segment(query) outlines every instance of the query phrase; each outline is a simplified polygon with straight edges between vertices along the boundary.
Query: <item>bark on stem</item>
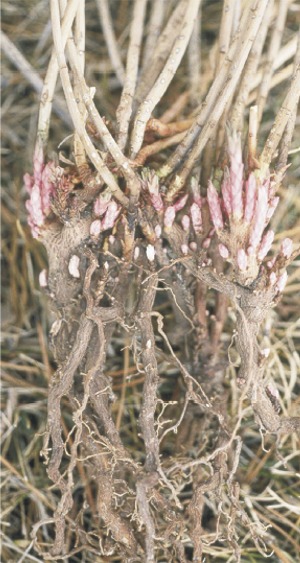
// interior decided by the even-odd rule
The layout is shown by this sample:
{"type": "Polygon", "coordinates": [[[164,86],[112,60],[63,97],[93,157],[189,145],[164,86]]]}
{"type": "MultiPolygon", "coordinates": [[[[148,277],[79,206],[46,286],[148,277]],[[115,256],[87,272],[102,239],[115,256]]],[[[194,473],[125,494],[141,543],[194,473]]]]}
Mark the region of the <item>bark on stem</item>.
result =
{"type": "Polygon", "coordinates": [[[48,406],[48,425],[50,434],[52,441],[52,453],[48,471],[48,475],[55,484],[60,478],[60,474],[59,469],[63,453],[63,443],[61,435],[61,424],[59,415],[60,409],[60,402],[63,396],[67,394],[72,386],[74,375],[86,352],[91,337],[93,326],[93,322],[82,315],[74,344],[64,365],[57,370],[53,377],[49,391],[48,406]]]}
{"type": "Polygon", "coordinates": [[[155,427],[155,414],[157,399],[157,388],[159,380],[157,362],[155,354],[155,339],[152,325],[151,314],[155,297],[158,280],[157,273],[143,285],[139,308],[140,313],[137,320],[141,341],[141,354],[145,375],[145,381],[143,391],[143,404],[141,408],[140,420],[146,451],[146,455],[145,468],[147,472],[155,472],[159,467],[159,443],[155,427]]]}

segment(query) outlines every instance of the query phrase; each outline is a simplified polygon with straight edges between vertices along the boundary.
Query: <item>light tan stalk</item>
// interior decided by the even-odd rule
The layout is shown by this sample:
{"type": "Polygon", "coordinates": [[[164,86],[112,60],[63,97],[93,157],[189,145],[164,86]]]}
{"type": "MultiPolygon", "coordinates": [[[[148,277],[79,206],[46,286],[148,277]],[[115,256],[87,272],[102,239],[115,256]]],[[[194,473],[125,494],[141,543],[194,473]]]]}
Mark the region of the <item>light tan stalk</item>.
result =
{"type": "Polygon", "coordinates": [[[189,0],[186,12],[182,24],[181,33],[175,39],[173,47],[165,65],[161,73],[145,99],[139,107],[135,119],[131,140],[131,156],[134,158],[142,146],[146,124],[153,110],[167,89],[175,74],[184,54],[191,35],[201,0],[189,0]]]}
{"type": "Polygon", "coordinates": [[[127,59],[125,80],[120,102],[116,113],[118,126],[118,143],[121,149],[124,150],[128,137],[129,124],[133,108],[133,102],[136,88],[139,62],[144,25],[144,20],[147,2],[147,0],[135,0],[132,20],[130,32],[130,41],[127,55],[127,59]]]}

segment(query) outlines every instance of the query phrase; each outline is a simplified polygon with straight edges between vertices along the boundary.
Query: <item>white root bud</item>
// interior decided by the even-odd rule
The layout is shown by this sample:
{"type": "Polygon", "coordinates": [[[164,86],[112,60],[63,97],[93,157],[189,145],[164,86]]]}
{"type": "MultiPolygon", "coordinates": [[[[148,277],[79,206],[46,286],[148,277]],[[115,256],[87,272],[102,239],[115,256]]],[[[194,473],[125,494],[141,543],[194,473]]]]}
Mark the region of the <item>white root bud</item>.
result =
{"type": "Polygon", "coordinates": [[[80,260],[78,256],[77,255],[73,255],[70,259],[68,266],[68,270],[71,276],[75,278],[80,278],[79,266],[80,260]]]}

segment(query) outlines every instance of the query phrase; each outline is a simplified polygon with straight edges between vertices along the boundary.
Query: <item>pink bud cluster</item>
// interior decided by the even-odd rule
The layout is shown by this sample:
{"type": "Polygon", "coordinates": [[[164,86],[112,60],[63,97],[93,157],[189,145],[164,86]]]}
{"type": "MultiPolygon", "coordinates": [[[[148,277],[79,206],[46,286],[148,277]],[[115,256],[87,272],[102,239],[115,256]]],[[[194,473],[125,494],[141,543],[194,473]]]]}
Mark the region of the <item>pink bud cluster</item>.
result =
{"type": "Polygon", "coordinates": [[[35,149],[33,161],[33,175],[26,173],[24,176],[24,186],[30,197],[25,203],[28,214],[28,223],[31,229],[32,235],[34,238],[38,238],[45,221],[51,210],[51,200],[55,192],[55,186],[53,178],[55,170],[55,166],[53,162],[50,162],[44,165],[44,160],[43,149],[41,145],[37,144],[35,149]]]}
{"type": "Polygon", "coordinates": [[[292,256],[293,250],[293,241],[289,238],[285,238],[282,242],[280,248],[279,253],[272,258],[271,260],[267,261],[268,276],[270,285],[275,287],[279,292],[283,291],[287,281],[287,273],[286,269],[282,269],[282,265],[292,256]]]}
{"type": "MultiPolygon", "coordinates": [[[[160,217],[163,226],[166,232],[171,230],[178,212],[182,210],[185,206],[189,196],[186,194],[180,197],[171,205],[166,206],[161,193],[159,183],[159,179],[155,172],[145,169],[142,173],[142,185],[144,190],[148,192],[152,206],[160,217]]],[[[202,212],[201,214],[202,202],[201,197],[198,193],[198,186],[194,186],[198,183],[192,177],[192,202],[187,213],[182,216],[181,223],[183,229],[185,233],[189,233],[192,226],[196,235],[202,231],[202,212]]]]}
{"type": "MultiPolygon", "coordinates": [[[[241,141],[239,135],[233,134],[228,140],[229,167],[225,168],[221,185],[221,194],[219,195],[213,183],[209,181],[207,193],[207,200],[211,218],[219,239],[219,251],[222,258],[229,261],[233,264],[238,280],[246,285],[252,282],[257,276],[262,263],[272,247],[275,232],[267,229],[270,220],[278,204],[279,198],[275,196],[273,184],[268,170],[264,172],[260,170],[250,172],[249,176],[245,178],[242,157],[241,141]]],[[[292,253],[292,243],[289,239],[285,239],[281,252],[286,258],[292,253]]],[[[275,279],[273,275],[270,283],[277,284],[278,291],[282,291],[284,278],[279,277],[282,273],[275,279]]]]}
{"type": "Polygon", "coordinates": [[[171,228],[175,219],[176,215],[178,211],[182,210],[186,203],[188,198],[188,194],[186,194],[178,199],[172,206],[169,206],[165,209],[164,214],[164,226],[167,230],[171,228]]]}
{"type": "Polygon", "coordinates": [[[107,190],[106,190],[100,194],[94,202],[93,209],[94,212],[96,216],[102,217],[105,213],[106,212],[108,207],[111,200],[111,192],[107,190]]]}
{"type": "Polygon", "coordinates": [[[90,230],[90,236],[96,237],[103,231],[113,228],[115,224],[116,220],[120,213],[121,208],[115,201],[111,199],[111,193],[107,192],[103,192],[94,202],[94,211],[95,215],[103,219],[96,219],[91,223],[90,230]]]}
{"type": "Polygon", "coordinates": [[[144,170],[142,173],[142,185],[145,190],[148,190],[150,196],[150,200],[155,210],[159,213],[163,212],[164,206],[163,202],[162,197],[159,191],[159,179],[155,172],[156,171],[144,170]]]}

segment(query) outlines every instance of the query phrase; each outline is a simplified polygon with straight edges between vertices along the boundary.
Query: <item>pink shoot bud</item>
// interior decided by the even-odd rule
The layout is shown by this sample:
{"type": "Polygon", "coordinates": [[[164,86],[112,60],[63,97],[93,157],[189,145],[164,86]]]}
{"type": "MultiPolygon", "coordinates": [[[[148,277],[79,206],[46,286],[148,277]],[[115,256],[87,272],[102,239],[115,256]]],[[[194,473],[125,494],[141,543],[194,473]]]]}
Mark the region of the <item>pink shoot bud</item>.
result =
{"type": "Polygon", "coordinates": [[[285,270],[280,276],[278,279],[276,286],[276,289],[280,292],[282,292],[284,290],[288,277],[287,271],[285,270]]]}
{"type": "Polygon", "coordinates": [[[190,230],[190,219],[188,215],[184,215],[181,220],[181,223],[184,231],[187,232],[190,230]]]}
{"type": "Polygon", "coordinates": [[[188,245],[186,244],[182,244],[181,246],[181,250],[184,255],[187,255],[189,250],[188,245]]]}
{"type": "Polygon", "coordinates": [[[247,249],[247,255],[249,256],[253,256],[255,254],[255,250],[253,246],[249,246],[247,249]]]}
{"type": "Polygon", "coordinates": [[[45,215],[49,215],[51,208],[51,197],[55,190],[55,186],[53,182],[54,173],[55,171],[53,161],[46,164],[42,173],[41,188],[42,207],[45,215]]]}
{"type": "Polygon", "coordinates": [[[267,262],[267,266],[269,269],[273,268],[274,265],[276,261],[276,257],[275,255],[272,259],[267,262]]]}
{"type": "Polygon", "coordinates": [[[222,196],[225,210],[228,216],[231,216],[232,212],[231,191],[231,184],[230,175],[227,167],[225,167],[223,180],[221,188],[222,196]]]}
{"type": "Polygon", "coordinates": [[[196,251],[198,247],[197,248],[197,243],[193,241],[189,244],[189,247],[192,251],[196,251]]]}
{"type": "Polygon", "coordinates": [[[282,242],[280,250],[284,257],[289,258],[290,258],[291,255],[293,251],[293,243],[291,239],[289,238],[285,238],[282,242]]]}
{"type": "Polygon", "coordinates": [[[157,212],[162,212],[164,207],[162,198],[159,192],[159,179],[155,172],[147,169],[142,171],[142,185],[144,189],[148,191],[152,205],[157,212]]]}
{"type": "Polygon", "coordinates": [[[242,196],[243,182],[243,165],[241,171],[233,172],[232,167],[230,172],[231,186],[231,200],[232,214],[236,219],[240,219],[243,215],[243,200],[242,196]]]}
{"type": "Polygon", "coordinates": [[[41,288],[43,288],[47,287],[48,283],[47,269],[43,269],[39,274],[39,284],[41,288]]]}
{"type": "Polygon", "coordinates": [[[174,208],[176,212],[181,210],[185,205],[188,197],[188,193],[177,200],[174,205],[174,208]]]}
{"type": "Polygon", "coordinates": [[[260,243],[262,234],[266,225],[266,220],[268,208],[268,198],[267,187],[263,185],[259,188],[258,193],[254,215],[253,222],[253,226],[252,231],[250,235],[250,244],[256,249],[260,243]]]}
{"type": "Polygon", "coordinates": [[[154,195],[156,194],[151,194],[150,196],[151,202],[154,208],[157,212],[162,212],[164,208],[164,206],[162,198],[160,194],[154,195]]]}
{"type": "Polygon", "coordinates": [[[150,262],[153,262],[155,258],[155,249],[153,245],[149,244],[148,244],[146,249],[146,253],[147,257],[150,262]]]}
{"type": "Polygon", "coordinates": [[[201,232],[202,226],[202,220],[201,209],[198,203],[194,202],[190,207],[190,211],[192,223],[195,233],[197,233],[201,232]]]}
{"type": "Polygon", "coordinates": [[[209,183],[207,193],[207,197],[211,218],[214,225],[217,231],[222,230],[224,226],[222,214],[219,197],[216,189],[212,182],[209,179],[209,183]]]}
{"type": "Polygon", "coordinates": [[[247,268],[248,262],[248,258],[244,249],[239,249],[237,253],[237,262],[238,266],[241,271],[245,271],[247,268]]]}
{"type": "Polygon", "coordinates": [[[269,222],[275,211],[279,202],[280,197],[274,197],[269,203],[268,211],[267,212],[266,221],[269,222]]]}
{"type": "Polygon", "coordinates": [[[34,180],[36,184],[40,184],[41,182],[42,177],[42,173],[44,166],[44,159],[42,143],[38,142],[35,147],[33,159],[33,174],[34,180]]]}
{"type": "Polygon", "coordinates": [[[111,199],[111,193],[108,191],[103,191],[105,192],[101,193],[94,203],[93,209],[96,216],[103,216],[104,214],[107,210],[109,203],[111,199]]]}
{"type": "Polygon", "coordinates": [[[274,231],[270,230],[264,236],[257,255],[259,261],[263,260],[268,253],[272,245],[274,238],[274,231]]]}
{"type": "Polygon", "coordinates": [[[170,229],[172,226],[175,219],[175,216],[176,214],[174,206],[168,206],[166,210],[164,216],[164,225],[166,229],[170,229]]]}
{"type": "Polygon", "coordinates": [[[255,208],[256,197],[257,189],[256,178],[253,171],[249,176],[245,183],[245,201],[244,218],[245,222],[250,224],[252,220],[255,208]]]}
{"type": "Polygon", "coordinates": [[[28,214],[28,224],[30,225],[33,237],[37,239],[40,234],[40,228],[44,223],[46,216],[51,212],[51,197],[55,189],[53,177],[55,170],[53,162],[50,162],[44,166],[43,148],[41,144],[37,143],[34,154],[33,163],[34,172],[32,177],[28,174],[24,174],[24,186],[30,197],[25,203],[28,214]]]}
{"type": "Polygon", "coordinates": [[[104,217],[101,222],[101,226],[103,231],[108,229],[113,228],[113,227],[118,216],[121,210],[121,209],[115,201],[111,201],[108,205],[106,213],[104,217]]]}
{"type": "Polygon", "coordinates": [[[227,247],[223,244],[219,244],[218,249],[219,247],[219,252],[222,258],[226,260],[229,256],[229,251],[227,247]]]}
{"type": "Polygon", "coordinates": [[[68,270],[71,276],[75,278],[80,278],[79,266],[80,260],[78,256],[77,255],[73,255],[70,259],[68,266],[68,270]]]}
{"type": "Polygon", "coordinates": [[[100,234],[101,230],[101,222],[99,219],[92,221],[90,228],[90,235],[92,236],[96,236],[96,237],[100,234]]]}
{"type": "Polygon", "coordinates": [[[153,173],[149,171],[145,171],[142,175],[144,188],[148,189],[150,195],[150,199],[152,204],[154,208],[157,212],[162,212],[164,207],[163,202],[161,195],[159,191],[159,179],[157,175],[153,171],[153,173]]]}
{"type": "Polygon", "coordinates": [[[275,272],[271,272],[270,276],[269,277],[270,284],[271,286],[275,285],[275,284],[277,281],[277,274],[276,276],[275,272]]]}
{"type": "Polygon", "coordinates": [[[198,194],[193,194],[193,200],[201,209],[202,205],[202,199],[200,195],[198,194]]]}
{"type": "Polygon", "coordinates": [[[204,249],[208,249],[211,243],[211,239],[212,238],[208,237],[202,242],[202,246],[204,249]]]}
{"type": "Polygon", "coordinates": [[[32,234],[34,238],[37,238],[39,234],[39,227],[43,225],[44,221],[44,213],[43,215],[41,196],[39,187],[35,184],[32,188],[31,192],[30,199],[26,201],[25,205],[28,212],[29,213],[28,222],[32,230],[32,234]]]}
{"type": "Polygon", "coordinates": [[[157,195],[159,194],[159,179],[157,175],[153,172],[149,170],[147,175],[146,173],[145,188],[147,185],[150,194],[157,195]]]}
{"type": "Polygon", "coordinates": [[[29,195],[31,194],[31,191],[34,184],[34,182],[32,177],[29,173],[25,173],[23,177],[24,185],[24,186],[26,190],[29,195]]]}
{"type": "Polygon", "coordinates": [[[157,224],[154,229],[155,233],[155,234],[158,240],[161,237],[162,229],[160,225],[158,224],[157,224]]]}

